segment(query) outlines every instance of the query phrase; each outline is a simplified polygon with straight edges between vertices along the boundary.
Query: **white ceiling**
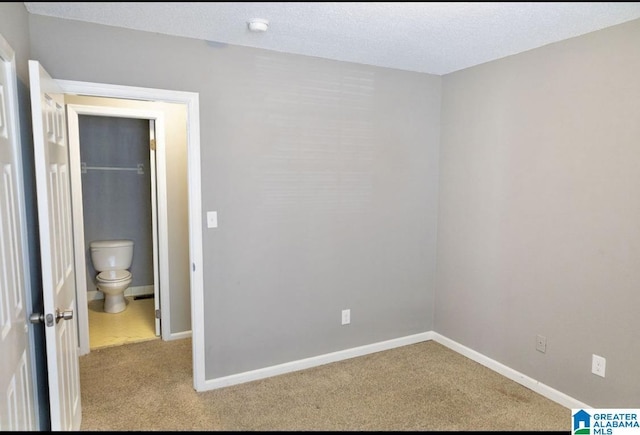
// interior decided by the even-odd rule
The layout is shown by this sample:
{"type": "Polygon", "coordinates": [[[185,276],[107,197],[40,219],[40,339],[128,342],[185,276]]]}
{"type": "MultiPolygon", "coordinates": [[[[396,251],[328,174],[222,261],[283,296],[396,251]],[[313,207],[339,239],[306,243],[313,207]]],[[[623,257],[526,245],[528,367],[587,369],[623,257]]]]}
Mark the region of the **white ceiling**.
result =
{"type": "Polygon", "coordinates": [[[26,10],[31,13],[217,42],[331,59],[441,75],[628,21],[640,18],[640,2],[294,2],[25,2],[26,10]],[[249,32],[247,22],[257,18],[269,21],[268,31],[261,33],[249,32]]]}

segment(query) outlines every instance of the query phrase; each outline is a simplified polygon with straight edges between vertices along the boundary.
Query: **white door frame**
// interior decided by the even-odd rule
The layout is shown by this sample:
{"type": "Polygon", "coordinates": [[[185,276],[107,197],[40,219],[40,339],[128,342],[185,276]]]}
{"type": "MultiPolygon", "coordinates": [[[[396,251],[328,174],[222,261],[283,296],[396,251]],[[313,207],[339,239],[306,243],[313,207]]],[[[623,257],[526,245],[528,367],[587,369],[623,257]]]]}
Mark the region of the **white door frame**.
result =
{"type": "Polygon", "coordinates": [[[65,94],[165,102],[187,104],[187,149],[189,204],[189,247],[191,267],[190,287],[191,305],[192,352],[193,358],[193,383],[196,391],[202,391],[206,390],[205,381],[204,308],[202,237],[202,218],[201,195],[199,93],[94,83],[62,80],[55,80],[65,94]]]}
{"type": "Polygon", "coordinates": [[[153,236],[154,292],[156,308],[162,311],[161,335],[164,340],[170,339],[170,329],[169,263],[168,224],[167,212],[165,132],[164,114],[160,111],[74,104],[67,104],[67,115],[70,161],[71,190],[72,194],[74,246],[76,269],[78,330],[79,340],[79,356],[90,353],[86,268],[86,255],[84,229],[79,130],[78,115],[87,115],[154,120],[156,133],[155,169],[151,165],[153,217],[153,236]]]}

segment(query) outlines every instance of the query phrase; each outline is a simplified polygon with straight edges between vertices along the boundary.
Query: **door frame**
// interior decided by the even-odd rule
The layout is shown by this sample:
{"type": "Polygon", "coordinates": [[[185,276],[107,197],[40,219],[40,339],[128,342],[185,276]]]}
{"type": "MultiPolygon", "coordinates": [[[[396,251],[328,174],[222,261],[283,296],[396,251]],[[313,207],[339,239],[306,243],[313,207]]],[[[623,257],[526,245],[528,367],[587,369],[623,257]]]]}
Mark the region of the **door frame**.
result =
{"type": "Polygon", "coordinates": [[[152,225],[155,310],[160,309],[163,317],[160,323],[160,334],[165,341],[170,338],[170,302],[169,288],[170,278],[168,254],[169,250],[167,209],[168,207],[166,183],[165,132],[164,115],[161,111],[75,104],[66,104],[67,114],[70,163],[71,188],[73,208],[73,226],[77,289],[77,312],[78,318],[79,356],[90,353],[86,268],[87,260],[84,232],[84,216],[82,196],[79,126],[78,115],[84,115],[155,120],[156,151],[150,152],[155,155],[155,165],[151,165],[152,204],[153,204],[152,225]]]}
{"type": "Polygon", "coordinates": [[[177,91],[65,80],[55,80],[65,94],[150,101],[156,101],[185,104],[187,108],[187,160],[188,182],[189,224],[189,248],[191,268],[190,284],[193,375],[193,383],[195,391],[202,391],[206,390],[205,367],[204,320],[203,260],[202,245],[201,169],[200,162],[200,133],[199,94],[192,92],[177,91]]]}

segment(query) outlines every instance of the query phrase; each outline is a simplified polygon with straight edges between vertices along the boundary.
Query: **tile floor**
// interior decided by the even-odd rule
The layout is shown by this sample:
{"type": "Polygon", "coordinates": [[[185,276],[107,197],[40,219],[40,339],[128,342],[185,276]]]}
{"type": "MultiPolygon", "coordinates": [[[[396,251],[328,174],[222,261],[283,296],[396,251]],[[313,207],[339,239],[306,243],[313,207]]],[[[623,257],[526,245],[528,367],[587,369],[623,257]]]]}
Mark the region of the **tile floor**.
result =
{"type": "Polygon", "coordinates": [[[93,349],[155,339],[160,339],[155,334],[154,298],[140,299],[135,299],[131,296],[127,296],[127,308],[119,313],[105,313],[103,309],[103,300],[90,301],[88,305],[89,321],[89,341],[90,349],[93,349]]]}

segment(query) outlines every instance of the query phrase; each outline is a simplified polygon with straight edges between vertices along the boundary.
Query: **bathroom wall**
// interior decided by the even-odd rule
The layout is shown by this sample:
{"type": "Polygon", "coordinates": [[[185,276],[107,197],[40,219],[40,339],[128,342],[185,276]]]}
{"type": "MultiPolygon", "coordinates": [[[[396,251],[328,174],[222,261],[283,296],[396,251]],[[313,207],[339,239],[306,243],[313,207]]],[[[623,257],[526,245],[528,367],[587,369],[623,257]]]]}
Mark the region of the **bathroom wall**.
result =
{"type": "MultiPolygon", "coordinates": [[[[82,194],[84,221],[85,247],[87,268],[87,292],[96,292],[95,279],[96,273],[90,257],[90,242],[96,240],[129,239],[134,240],[134,252],[131,270],[133,279],[127,294],[137,287],[150,287],[147,291],[140,289],[136,293],[152,293],[154,284],[150,163],[149,136],[149,120],[86,115],[79,115],[80,159],[89,169],[82,173],[82,194]],[[139,174],[135,169],[139,164],[143,164],[143,173],[139,174]],[[111,170],[107,168],[126,168],[129,170],[111,170]]],[[[103,297],[99,291],[98,296],[103,297]]]]}

